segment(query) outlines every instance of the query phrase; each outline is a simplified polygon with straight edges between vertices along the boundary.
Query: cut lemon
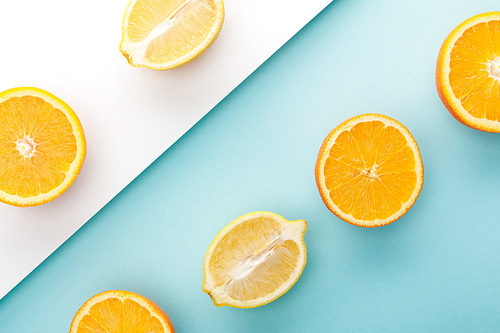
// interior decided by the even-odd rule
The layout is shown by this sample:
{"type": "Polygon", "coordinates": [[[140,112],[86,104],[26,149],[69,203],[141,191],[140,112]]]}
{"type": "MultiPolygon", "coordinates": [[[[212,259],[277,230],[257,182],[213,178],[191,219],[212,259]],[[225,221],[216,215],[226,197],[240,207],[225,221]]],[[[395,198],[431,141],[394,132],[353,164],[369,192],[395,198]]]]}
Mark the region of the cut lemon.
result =
{"type": "Polygon", "coordinates": [[[237,218],[219,232],[208,249],[204,262],[204,272],[203,291],[209,294],[216,306],[229,306],[243,308],[251,308],[266,304],[276,299],[285,293],[293,286],[300,276],[306,264],[306,247],[304,241],[304,235],[308,225],[305,220],[289,221],[276,214],[269,212],[253,212],[237,218]]]}
{"type": "Polygon", "coordinates": [[[396,220],[406,213],[415,202],[421,191],[423,183],[423,164],[417,143],[405,126],[393,119],[383,115],[373,114],[365,114],[350,119],[337,126],[325,139],[319,152],[315,169],[315,179],[322,198],[327,207],[336,215],[343,220],[354,225],[365,227],[375,227],[388,224],[396,220]]]}
{"type": "Polygon", "coordinates": [[[472,17],[461,24],[452,31],[445,40],[439,53],[436,70],[436,83],[438,92],[442,101],[451,114],[460,122],[472,128],[489,132],[500,132],[500,12],[491,12],[472,17]]]}
{"type": "Polygon", "coordinates": [[[0,201],[17,206],[30,206],[39,205],[52,200],[60,195],[73,183],[81,168],[86,154],[86,143],[82,127],[76,115],[68,105],[54,95],[37,88],[24,87],[7,90],[0,94],[0,201]]]}
{"type": "Polygon", "coordinates": [[[224,20],[224,8],[222,0],[131,0],[124,14],[120,50],[132,66],[139,67],[145,67],[157,70],[164,70],[180,66],[194,59],[210,47],[219,34],[224,20]]]}
{"type": "Polygon", "coordinates": [[[161,333],[173,333],[175,332],[168,316],[152,301],[140,295],[131,292],[118,290],[112,290],[103,292],[92,297],[83,304],[74,317],[70,327],[70,333],[98,333],[111,332],[130,333],[134,332],[161,333]]]}

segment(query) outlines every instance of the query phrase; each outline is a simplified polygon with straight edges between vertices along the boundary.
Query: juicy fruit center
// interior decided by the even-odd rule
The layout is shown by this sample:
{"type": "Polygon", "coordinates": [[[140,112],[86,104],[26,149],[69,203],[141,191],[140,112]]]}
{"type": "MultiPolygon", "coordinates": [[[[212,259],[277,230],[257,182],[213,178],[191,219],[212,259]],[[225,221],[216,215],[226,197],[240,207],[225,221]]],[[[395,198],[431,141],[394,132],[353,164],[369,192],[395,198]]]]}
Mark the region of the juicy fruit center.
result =
{"type": "Polygon", "coordinates": [[[365,177],[367,178],[371,181],[375,181],[379,176],[377,172],[378,172],[378,164],[375,163],[371,168],[367,168],[360,170],[365,177]]]}
{"type": "Polygon", "coordinates": [[[163,326],[159,320],[145,307],[133,300],[128,299],[109,298],[95,304],[90,308],[88,313],[82,317],[78,325],[77,333],[84,332],[133,332],[137,331],[141,328],[140,332],[160,333],[164,332],[163,326]]]}
{"type": "Polygon", "coordinates": [[[227,291],[229,285],[234,282],[239,281],[245,278],[260,266],[276,252],[279,245],[285,241],[283,237],[283,231],[281,231],[279,235],[265,248],[259,252],[254,253],[246,257],[235,266],[230,272],[231,279],[225,283],[224,289],[227,291]]]}
{"type": "Polygon", "coordinates": [[[234,299],[241,300],[253,300],[272,293],[282,285],[291,275],[298,259],[298,249],[296,245],[293,241],[287,240],[286,231],[282,229],[268,245],[259,251],[249,254],[242,259],[228,272],[229,278],[226,282],[216,288],[219,295],[226,295],[234,299]],[[274,276],[275,265],[279,265],[280,269],[279,276],[274,276]]]}
{"type": "Polygon", "coordinates": [[[414,190],[417,180],[417,175],[415,171],[415,156],[406,139],[402,133],[394,127],[386,125],[380,121],[359,122],[350,129],[339,134],[330,151],[324,166],[325,186],[329,193],[330,198],[340,211],[357,219],[365,221],[388,218],[400,210],[403,204],[408,201],[414,190]]]}
{"type": "Polygon", "coordinates": [[[217,6],[213,0],[171,0],[167,1],[159,0],[144,0],[136,3],[128,19],[127,33],[130,40],[121,46],[121,51],[127,58],[129,62],[138,64],[145,62],[156,64],[160,64],[179,59],[193,51],[206,40],[217,17],[217,6]]]}
{"type": "Polygon", "coordinates": [[[65,113],[41,97],[28,95],[11,97],[0,103],[0,164],[1,168],[0,183],[0,191],[10,195],[15,195],[19,198],[31,198],[48,193],[60,186],[66,180],[66,174],[70,169],[77,156],[77,138],[73,132],[73,127],[65,113]]]}
{"type": "Polygon", "coordinates": [[[26,158],[30,158],[34,156],[36,151],[36,147],[37,145],[33,139],[28,135],[26,135],[26,136],[16,141],[16,149],[19,151],[20,155],[26,158]]]}
{"type": "Polygon", "coordinates": [[[150,43],[157,38],[163,35],[174,27],[190,9],[194,5],[198,4],[201,0],[187,0],[175,9],[173,13],[158,24],[150,31],[146,38],[139,42],[136,47],[141,51],[141,55],[144,56],[147,48],[150,43]]]}
{"type": "Polygon", "coordinates": [[[494,60],[490,61],[488,65],[489,67],[490,75],[496,79],[496,80],[500,81],[500,57],[499,57],[494,60]]]}
{"type": "Polygon", "coordinates": [[[496,122],[500,121],[499,105],[498,107],[500,92],[500,44],[497,42],[500,37],[500,20],[494,20],[478,23],[466,29],[456,41],[451,50],[449,56],[449,64],[450,70],[448,78],[449,84],[454,95],[459,101],[461,107],[473,118],[496,122]]]}
{"type": "Polygon", "coordinates": [[[223,304],[223,299],[229,299],[246,302],[261,299],[276,292],[288,284],[299,266],[300,254],[299,246],[293,239],[297,237],[296,232],[302,224],[283,225],[266,217],[256,217],[237,225],[219,241],[210,259],[209,270],[213,280],[213,284],[208,292],[216,304],[223,304]]]}

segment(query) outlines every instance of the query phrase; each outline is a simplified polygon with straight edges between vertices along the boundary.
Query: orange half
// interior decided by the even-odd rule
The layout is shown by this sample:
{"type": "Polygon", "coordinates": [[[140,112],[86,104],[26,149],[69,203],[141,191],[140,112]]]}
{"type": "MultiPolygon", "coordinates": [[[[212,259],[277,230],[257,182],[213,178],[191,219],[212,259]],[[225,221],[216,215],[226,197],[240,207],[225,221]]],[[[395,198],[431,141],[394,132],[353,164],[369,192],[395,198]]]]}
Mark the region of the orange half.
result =
{"type": "Polygon", "coordinates": [[[363,227],[375,227],[388,224],[398,219],[406,213],[415,202],[421,191],[423,184],[423,166],[421,156],[416,141],[404,125],[389,117],[377,114],[365,114],[350,119],[340,124],[325,138],[318,155],[315,170],[315,176],[318,189],[325,204],[333,213],[346,222],[363,227]]]}
{"type": "Polygon", "coordinates": [[[0,201],[17,206],[30,206],[39,205],[52,200],[62,194],[75,180],[82,166],[86,153],[86,143],[82,127],[78,118],[71,108],[57,97],[41,89],[29,87],[9,89],[0,94],[0,201]]]}
{"type": "Polygon", "coordinates": [[[70,333],[92,333],[115,332],[125,333],[134,332],[161,333],[176,333],[168,316],[152,301],[138,294],[126,291],[116,290],[109,290],[96,295],[87,300],[78,311],[72,321],[70,328],[70,333]]]}
{"type": "Polygon", "coordinates": [[[436,69],[436,83],[438,92],[442,101],[451,114],[460,122],[472,128],[489,132],[500,132],[500,12],[491,12],[472,17],[461,24],[452,31],[445,40],[442,46],[438,57],[436,69]]]}

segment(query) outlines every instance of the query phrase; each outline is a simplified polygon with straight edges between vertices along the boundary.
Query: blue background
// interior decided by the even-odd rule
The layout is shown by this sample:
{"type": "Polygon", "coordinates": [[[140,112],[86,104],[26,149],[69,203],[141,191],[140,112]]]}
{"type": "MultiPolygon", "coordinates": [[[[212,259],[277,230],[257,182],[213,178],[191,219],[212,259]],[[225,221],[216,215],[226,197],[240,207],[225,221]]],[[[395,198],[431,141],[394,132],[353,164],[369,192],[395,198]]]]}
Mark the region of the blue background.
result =
{"type": "Polygon", "coordinates": [[[500,136],[468,129],[453,119],[437,97],[434,81],[435,62],[441,42],[456,25],[475,14],[499,9],[497,0],[430,0],[412,1],[390,0],[336,0],[321,13],[144,172],[0,302],[0,332],[67,332],[75,312],[90,296],[108,289],[131,290],[152,299],[169,315],[177,332],[496,332],[500,326],[500,222],[500,136]],[[317,153],[325,135],[344,119],[367,112],[384,113],[407,125],[420,146],[425,168],[424,188],[414,207],[402,218],[389,226],[368,230],[342,222],[325,208],[316,189],[313,170],[317,153]],[[214,236],[234,218],[255,210],[270,210],[290,219],[306,219],[310,225],[305,237],[309,260],[299,281],[288,293],[268,305],[253,309],[216,308],[201,289],[203,257],[214,236]]]}

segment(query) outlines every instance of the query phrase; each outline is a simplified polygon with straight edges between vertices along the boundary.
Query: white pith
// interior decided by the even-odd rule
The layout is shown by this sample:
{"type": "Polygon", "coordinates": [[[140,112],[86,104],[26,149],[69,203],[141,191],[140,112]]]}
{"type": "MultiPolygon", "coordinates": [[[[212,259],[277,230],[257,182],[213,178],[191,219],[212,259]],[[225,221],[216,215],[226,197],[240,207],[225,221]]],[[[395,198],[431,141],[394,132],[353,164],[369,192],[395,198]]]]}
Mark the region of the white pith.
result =
{"type": "Polygon", "coordinates": [[[491,76],[497,80],[500,81],[500,57],[499,57],[494,60],[490,61],[488,64],[490,75],[491,76]]]}
{"type": "Polygon", "coordinates": [[[360,170],[364,176],[368,178],[371,181],[375,181],[375,179],[379,178],[380,174],[379,176],[378,170],[379,166],[376,162],[372,167],[360,170]]]}
{"type": "Polygon", "coordinates": [[[20,155],[26,158],[30,158],[34,156],[36,151],[36,147],[37,145],[33,139],[28,135],[27,135],[22,138],[18,139],[16,142],[16,149],[19,151],[20,155]]]}

